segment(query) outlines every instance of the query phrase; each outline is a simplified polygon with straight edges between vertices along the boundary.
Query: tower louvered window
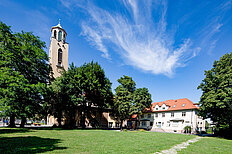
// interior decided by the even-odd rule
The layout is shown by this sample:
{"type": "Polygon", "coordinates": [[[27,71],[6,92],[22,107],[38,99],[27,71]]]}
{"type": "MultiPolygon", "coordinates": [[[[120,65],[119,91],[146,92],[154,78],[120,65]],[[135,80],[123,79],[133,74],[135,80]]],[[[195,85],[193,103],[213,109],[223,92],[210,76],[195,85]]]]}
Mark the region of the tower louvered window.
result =
{"type": "Polygon", "coordinates": [[[56,40],[56,38],[57,33],[55,29],[54,31],[54,37],[56,40]]]}
{"type": "Polygon", "coordinates": [[[66,39],[65,41],[66,37],[65,39],[65,33],[63,36],[63,43],[65,43],[66,39]]]}
{"type": "Polygon", "coordinates": [[[58,49],[58,65],[61,65],[62,63],[62,50],[60,49],[58,49]]]}
{"type": "Polygon", "coordinates": [[[62,39],[62,31],[59,31],[58,34],[58,41],[61,41],[62,39]]]}

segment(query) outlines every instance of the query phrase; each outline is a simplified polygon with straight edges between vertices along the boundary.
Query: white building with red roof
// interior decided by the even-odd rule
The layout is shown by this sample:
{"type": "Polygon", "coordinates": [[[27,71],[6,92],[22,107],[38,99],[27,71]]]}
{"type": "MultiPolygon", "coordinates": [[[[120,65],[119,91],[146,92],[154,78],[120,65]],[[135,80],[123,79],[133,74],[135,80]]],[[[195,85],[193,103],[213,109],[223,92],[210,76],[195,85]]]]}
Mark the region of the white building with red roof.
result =
{"type": "Polygon", "coordinates": [[[150,129],[155,131],[168,132],[174,132],[183,133],[186,126],[190,126],[191,128],[192,133],[194,133],[197,131],[205,131],[205,121],[201,117],[197,115],[199,107],[195,102],[195,104],[187,98],[182,98],[184,99],[171,100],[167,100],[162,102],[158,102],[152,103],[151,109],[147,109],[139,118],[139,128],[150,129]]]}

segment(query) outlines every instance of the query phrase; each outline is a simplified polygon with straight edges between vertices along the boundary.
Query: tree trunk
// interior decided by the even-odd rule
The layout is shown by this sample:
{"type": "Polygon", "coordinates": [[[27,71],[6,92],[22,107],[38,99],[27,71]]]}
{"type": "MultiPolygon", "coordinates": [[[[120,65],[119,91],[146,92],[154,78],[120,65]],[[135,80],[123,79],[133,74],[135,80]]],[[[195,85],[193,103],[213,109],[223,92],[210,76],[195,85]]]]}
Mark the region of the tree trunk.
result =
{"type": "Polygon", "coordinates": [[[21,117],[21,122],[20,127],[23,128],[24,128],[24,126],[26,122],[26,117],[22,116],[24,117],[21,117]]]}
{"type": "Polygon", "coordinates": [[[122,127],[123,121],[124,120],[120,120],[120,131],[123,131],[122,127]]]}
{"type": "Polygon", "coordinates": [[[86,128],[85,121],[85,112],[84,111],[80,114],[82,114],[81,119],[81,124],[82,128],[86,128]]]}
{"type": "Polygon", "coordinates": [[[57,121],[58,123],[58,127],[61,127],[61,124],[62,112],[60,113],[58,113],[57,121]]]}
{"type": "Polygon", "coordinates": [[[15,127],[15,115],[14,114],[10,116],[10,124],[7,126],[13,128],[15,127]]]}

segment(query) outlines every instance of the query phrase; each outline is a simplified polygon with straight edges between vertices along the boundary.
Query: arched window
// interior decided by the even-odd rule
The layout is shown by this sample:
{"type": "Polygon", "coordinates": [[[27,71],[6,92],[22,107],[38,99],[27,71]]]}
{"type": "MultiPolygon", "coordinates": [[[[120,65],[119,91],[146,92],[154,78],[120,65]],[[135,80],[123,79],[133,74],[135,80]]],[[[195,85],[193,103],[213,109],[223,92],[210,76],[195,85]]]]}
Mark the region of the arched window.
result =
{"type": "Polygon", "coordinates": [[[54,37],[56,40],[56,38],[57,33],[55,29],[54,31],[54,37]]]}
{"type": "Polygon", "coordinates": [[[58,49],[58,65],[60,65],[61,67],[62,61],[62,50],[60,49],[58,49]]]}
{"type": "Polygon", "coordinates": [[[65,43],[65,38],[66,40],[65,35],[65,34],[63,34],[63,43],[65,43]]]}
{"type": "Polygon", "coordinates": [[[62,31],[59,31],[58,34],[58,41],[61,41],[62,39],[62,31]]]}

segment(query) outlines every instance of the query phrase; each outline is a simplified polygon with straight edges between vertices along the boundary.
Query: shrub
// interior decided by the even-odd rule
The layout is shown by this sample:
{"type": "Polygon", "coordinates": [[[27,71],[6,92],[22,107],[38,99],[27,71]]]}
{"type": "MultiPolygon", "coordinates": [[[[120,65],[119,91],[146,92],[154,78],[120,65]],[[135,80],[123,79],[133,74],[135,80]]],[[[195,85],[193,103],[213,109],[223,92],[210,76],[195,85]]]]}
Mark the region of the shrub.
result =
{"type": "Polygon", "coordinates": [[[191,126],[185,126],[184,129],[184,133],[191,133],[191,126]]]}

